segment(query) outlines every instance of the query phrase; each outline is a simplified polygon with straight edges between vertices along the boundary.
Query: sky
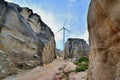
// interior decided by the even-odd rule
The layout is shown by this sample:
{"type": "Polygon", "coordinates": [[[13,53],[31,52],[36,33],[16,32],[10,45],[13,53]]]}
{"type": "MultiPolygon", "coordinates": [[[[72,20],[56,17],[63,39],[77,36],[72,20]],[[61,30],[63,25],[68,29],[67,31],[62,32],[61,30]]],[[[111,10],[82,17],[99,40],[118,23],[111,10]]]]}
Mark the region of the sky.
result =
{"type": "Polygon", "coordinates": [[[5,1],[12,2],[18,4],[22,7],[28,7],[33,10],[33,12],[38,14],[40,15],[42,20],[51,28],[55,35],[56,45],[57,48],[59,49],[63,49],[63,31],[61,31],[57,33],[56,33],[58,30],[62,28],[65,21],[66,20],[65,28],[66,28],[70,31],[72,32],[70,33],[66,31],[65,33],[66,33],[65,37],[65,41],[67,41],[68,38],[77,38],[84,39],[89,45],[88,41],[88,37],[87,24],[87,14],[90,1],[91,0],[7,0],[5,1]]]}

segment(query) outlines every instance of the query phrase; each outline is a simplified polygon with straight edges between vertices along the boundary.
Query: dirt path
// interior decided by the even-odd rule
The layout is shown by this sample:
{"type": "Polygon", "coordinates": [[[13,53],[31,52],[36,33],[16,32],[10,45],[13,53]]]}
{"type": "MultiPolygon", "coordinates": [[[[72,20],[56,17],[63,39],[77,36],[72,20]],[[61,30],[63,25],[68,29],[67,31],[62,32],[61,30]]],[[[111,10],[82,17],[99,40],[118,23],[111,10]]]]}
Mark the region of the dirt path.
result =
{"type": "MultiPolygon", "coordinates": [[[[9,77],[3,80],[55,80],[57,79],[53,79],[56,73],[59,69],[59,68],[63,66],[68,65],[66,68],[66,70],[68,70],[72,67],[74,67],[74,65],[72,65],[72,63],[68,61],[65,61],[61,58],[59,58],[55,60],[50,64],[44,65],[44,67],[37,67],[33,69],[32,70],[25,73],[17,74],[19,75],[9,77]]],[[[59,79],[58,79],[56,80],[61,80],[59,79]]]]}

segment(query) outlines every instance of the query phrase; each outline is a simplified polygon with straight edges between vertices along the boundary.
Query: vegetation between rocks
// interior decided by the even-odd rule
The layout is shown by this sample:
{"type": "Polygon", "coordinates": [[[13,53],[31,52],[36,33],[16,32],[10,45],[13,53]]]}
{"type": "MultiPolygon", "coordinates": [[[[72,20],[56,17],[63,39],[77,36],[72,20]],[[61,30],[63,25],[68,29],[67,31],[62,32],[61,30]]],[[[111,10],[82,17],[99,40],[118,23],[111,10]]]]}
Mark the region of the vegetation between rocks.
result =
{"type": "Polygon", "coordinates": [[[88,64],[89,60],[88,57],[84,56],[86,57],[81,57],[78,61],[74,62],[75,66],[76,64],[77,66],[75,71],[77,72],[84,71],[88,69],[88,64]]]}

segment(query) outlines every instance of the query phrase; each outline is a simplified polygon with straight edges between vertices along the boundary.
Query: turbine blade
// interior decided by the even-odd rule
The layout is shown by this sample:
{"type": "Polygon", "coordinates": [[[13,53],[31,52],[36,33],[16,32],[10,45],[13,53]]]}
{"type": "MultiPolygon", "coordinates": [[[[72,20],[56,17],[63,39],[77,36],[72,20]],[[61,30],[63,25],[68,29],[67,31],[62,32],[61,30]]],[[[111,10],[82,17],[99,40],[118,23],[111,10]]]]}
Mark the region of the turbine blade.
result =
{"type": "Polygon", "coordinates": [[[65,31],[65,27],[67,19],[65,19],[64,23],[62,28],[55,33],[57,33],[61,31],[63,28],[65,31]]]}
{"type": "Polygon", "coordinates": [[[63,25],[63,27],[65,27],[67,20],[66,18],[63,25]]]}
{"type": "Polygon", "coordinates": [[[56,32],[56,33],[60,32],[63,28],[63,26],[61,29],[56,32]]]}
{"type": "Polygon", "coordinates": [[[72,32],[66,28],[63,28],[70,33],[72,32]]]}

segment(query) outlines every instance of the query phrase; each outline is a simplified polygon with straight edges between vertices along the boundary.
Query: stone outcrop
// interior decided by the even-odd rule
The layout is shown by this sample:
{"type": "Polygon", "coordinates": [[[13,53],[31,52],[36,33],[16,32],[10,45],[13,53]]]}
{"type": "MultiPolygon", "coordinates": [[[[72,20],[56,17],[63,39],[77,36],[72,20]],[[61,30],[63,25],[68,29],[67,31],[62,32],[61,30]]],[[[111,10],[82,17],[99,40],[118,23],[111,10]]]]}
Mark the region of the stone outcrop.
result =
{"type": "Polygon", "coordinates": [[[87,56],[89,51],[89,45],[86,43],[87,42],[82,39],[74,38],[69,38],[65,44],[64,55],[64,59],[71,58],[78,60],[79,58],[83,56],[87,56]]]}
{"type": "Polygon", "coordinates": [[[88,80],[120,80],[120,20],[119,16],[120,10],[120,0],[91,0],[91,1],[88,14],[88,25],[90,45],[90,60],[88,74],[88,80]]]}
{"type": "MultiPolygon", "coordinates": [[[[56,47],[55,49],[56,43],[55,45],[54,35],[50,28],[43,22],[38,14],[32,12],[32,10],[28,8],[24,7],[20,7],[19,5],[12,3],[8,3],[3,0],[0,0],[0,50],[8,54],[7,56],[11,57],[10,58],[11,63],[12,63],[16,66],[22,68],[27,66],[24,65],[27,65],[29,67],[33,67],[38,65],[38,64],[42,65],[43,64],[52,62],[56,57],[56,52],[55,54],[56,47]]],[[[3,54],[1,56],[5,55],[7,54],[3,54]]],[[[0,66],[2,65],[0,62],[0,66]]]]}

